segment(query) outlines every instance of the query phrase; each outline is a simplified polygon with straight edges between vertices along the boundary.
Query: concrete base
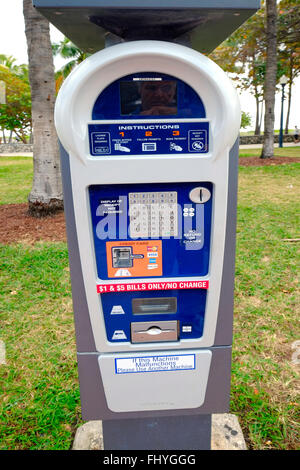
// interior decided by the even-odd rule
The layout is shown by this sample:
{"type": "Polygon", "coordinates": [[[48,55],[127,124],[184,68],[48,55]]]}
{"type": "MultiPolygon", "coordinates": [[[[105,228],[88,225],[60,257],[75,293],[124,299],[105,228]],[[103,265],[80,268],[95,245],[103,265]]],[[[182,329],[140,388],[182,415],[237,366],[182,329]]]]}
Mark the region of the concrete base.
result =
{"type": "MultiPolygon", "coordinates": [[[[212,450],[247,450],[246,444],[237,417],[231,414],[212,414],[212,435],[211,446],[212,450]]],[[[102,421],[90,421],[79,427],[76,433],[72,449],[75,450],[103,450],[103,440],[102,421]]]]}
{"type": "Polygon", "coordinates": [[[231,414],[212,414],[212,429],[211,450],[247,450],[245,440],[241,428],[239,424],[238,419],[235,415],[231,414]]]}

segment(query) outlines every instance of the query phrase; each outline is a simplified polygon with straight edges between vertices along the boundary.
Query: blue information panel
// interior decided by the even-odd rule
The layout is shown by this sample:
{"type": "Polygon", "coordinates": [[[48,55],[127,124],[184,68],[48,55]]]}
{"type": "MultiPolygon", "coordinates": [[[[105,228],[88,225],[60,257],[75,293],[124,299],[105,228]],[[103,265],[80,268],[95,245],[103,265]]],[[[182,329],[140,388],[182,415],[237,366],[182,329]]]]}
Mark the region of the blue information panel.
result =
{"type": "Polygon", "coordinates": [[[157,287],[146,291],[136,290],[133,283],[131,291],[106,292],[101,298],[108,341],[125,342],[130,340],[132,322],[143,322],[178,321],[181,339],[199,338],[203,335],[207,289],[196,288],[163,290],[164,278],[205,277],[209,271],[210,248],[213,199],[214,195],[213,186],[210,182],[190,182],[186,183],[161,183],[118,185],[95,185],[89,187],[90,205],[95,258],[99,279],[119,281],[150,278],[157,287]],[[191,201],[189,195],[197,187],[206,188],[212,195],[204,204],[197,204],[191,201]]]}
{"type": "Polygon", "coordinates": [[[165,122],[150,123],[110,124],[92,124],[88,125],[89,135],[90,152],[92,156],[128,155],[167,154],[206,154],[209,150],[209,123],[201,121],[199,122],[175,122],[165,122]]]}
{"type": "Polygon", "coordinates": [[[158,277],[206,276],[209,269],[210,239],[213,195],[213,185],[208,182],[194,182],[190,183],[163,183],[116,185],[96,185],[89,188],[92,227],[94,238],[95,255],[99,279],[105,280],[110,279],[158,277]],[[192,190],[198,187],[206,188],[211,194],[209,200],[203,204],[197,204],[191,201],[189,195],[192,190]]]}

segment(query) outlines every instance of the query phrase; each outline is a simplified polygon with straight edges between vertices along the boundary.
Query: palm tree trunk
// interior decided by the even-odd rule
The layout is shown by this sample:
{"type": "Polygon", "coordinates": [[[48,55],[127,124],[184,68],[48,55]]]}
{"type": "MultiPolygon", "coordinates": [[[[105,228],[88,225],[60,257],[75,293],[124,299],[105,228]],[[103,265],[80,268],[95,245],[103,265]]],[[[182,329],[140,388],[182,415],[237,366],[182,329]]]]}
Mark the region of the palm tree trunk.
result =
{"type": "Polygon", "coordinates": [[[34,138],[33,148],[34,164],[34,171],[33,186],[28,199],[29,203],[29,212],[35,216],[44,216],[62,209],[63,202],[58,141],[54,123],[55,84],[54,75],[54,69],[48,21],[38,13],[32,5],[32,0],[23,0],[23,11],[25,22],[25,31],[27,42],[29,66],[29,77],[31,89],[33,130],[34,138]]]}
{"type": "Polygon", "coordinates": [[[277,63],[277,7],[276,0],[266,0],[267,39],[267,49],[266,72],[264,91],[265,107],[264,130],[264,139],[261,158],[270,158],[274,156],[274,113],[275,99],[276,85],[277,63]]]}

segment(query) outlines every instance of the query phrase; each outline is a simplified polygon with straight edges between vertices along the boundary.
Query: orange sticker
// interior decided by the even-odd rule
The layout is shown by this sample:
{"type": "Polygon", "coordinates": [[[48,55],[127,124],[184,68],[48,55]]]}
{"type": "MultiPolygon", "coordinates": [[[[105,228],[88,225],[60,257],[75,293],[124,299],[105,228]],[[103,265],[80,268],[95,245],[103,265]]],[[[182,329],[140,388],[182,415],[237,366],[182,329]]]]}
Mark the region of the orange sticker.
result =
{"type": "Polygon", "coordinates": [[[156,276],[162,276],[162,244],[161,240],[148,241],[125,241],[107,242],[106,247],[108,274],[109,278],[151,277],[156,276]]]}

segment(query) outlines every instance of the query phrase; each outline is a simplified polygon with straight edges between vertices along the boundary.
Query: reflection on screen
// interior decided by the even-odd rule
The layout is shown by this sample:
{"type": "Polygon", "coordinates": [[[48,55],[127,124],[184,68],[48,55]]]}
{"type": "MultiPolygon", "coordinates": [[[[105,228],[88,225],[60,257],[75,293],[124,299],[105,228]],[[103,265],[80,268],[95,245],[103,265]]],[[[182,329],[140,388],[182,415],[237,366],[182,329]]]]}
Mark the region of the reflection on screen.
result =
{"type": "Polygon", "coordinates": [[[176,115],[178,111],[177,108],[177,82],[174,80],[162,80],[160,81],[124,81],[120,82],[121,114],[124,115],[142,115],[146,116],[169,115],[176,115]]]}

